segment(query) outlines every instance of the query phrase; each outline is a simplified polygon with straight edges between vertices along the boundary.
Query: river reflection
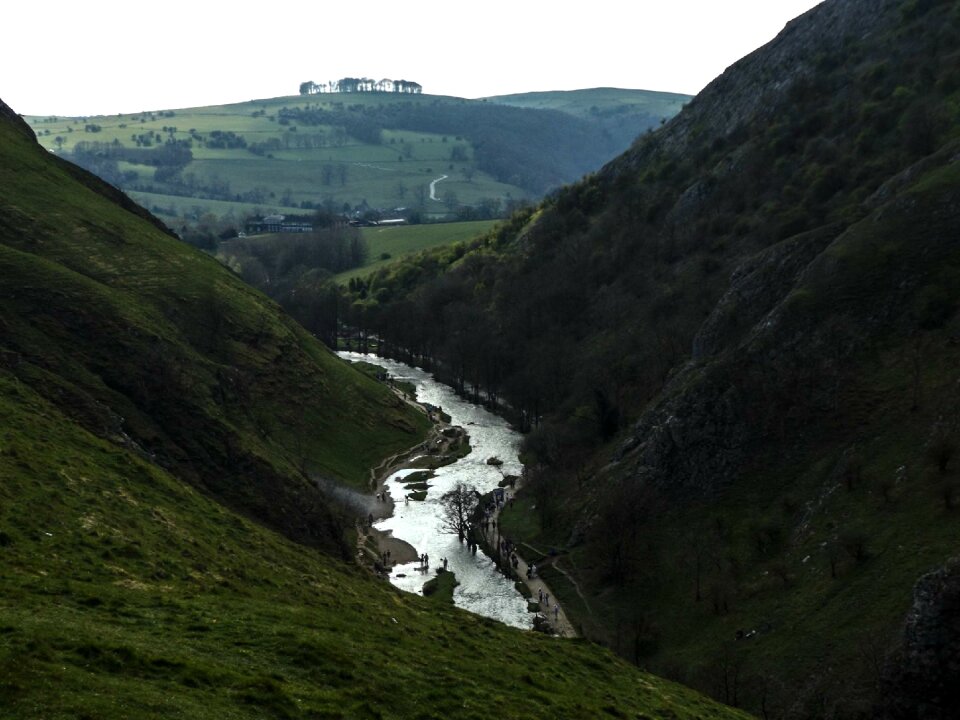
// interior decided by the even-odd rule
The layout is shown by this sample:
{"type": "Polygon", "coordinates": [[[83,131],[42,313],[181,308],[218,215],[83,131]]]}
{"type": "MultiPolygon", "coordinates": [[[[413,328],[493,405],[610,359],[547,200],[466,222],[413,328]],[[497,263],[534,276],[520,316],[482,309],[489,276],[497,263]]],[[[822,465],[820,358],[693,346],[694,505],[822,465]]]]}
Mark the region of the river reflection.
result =
{"type": "Polygon", "coordinates": [[[384,367],[392,378],[413,383],[418,401],[441,407],[451,418],[452,424],[462,426],[469,435],[472,452],[455,463],[438,469],[429,481],[431,486],[424,501],[404,503],[405,490],[402,478],[417,470],[406,470],[393,473],[385,485],[395,502],[394,516],[375,523],[376,529],[392,531],[393,536],[414,545],[418,553],[429,554],[431,568],[426,574],[418,570],[418,563],[395,566],[390,582],[404,590],[420,594],[423,583],[433,577],[442,557],[447,559],[460,584],[453,593],[456,606],[516,627],[528,628],[532,627],[532,615],[527,612],[525,599],[516,590],[513,583],[501,574],[490,559],[481,552],[474,555],[453,535],[441,533],[439,496],[461,482],[485,494],[496,487],[505,474],[520,475],[523,468],[518,458],[520,436],[501,418],[456,396],[451,388],[435,381],[430,373],[396,361],[352,352],[339,352],[341,357],[350,361],[365,361],[384,367]],[[499,469],[486,463],[491,456],[504,461],[499,469]]]}

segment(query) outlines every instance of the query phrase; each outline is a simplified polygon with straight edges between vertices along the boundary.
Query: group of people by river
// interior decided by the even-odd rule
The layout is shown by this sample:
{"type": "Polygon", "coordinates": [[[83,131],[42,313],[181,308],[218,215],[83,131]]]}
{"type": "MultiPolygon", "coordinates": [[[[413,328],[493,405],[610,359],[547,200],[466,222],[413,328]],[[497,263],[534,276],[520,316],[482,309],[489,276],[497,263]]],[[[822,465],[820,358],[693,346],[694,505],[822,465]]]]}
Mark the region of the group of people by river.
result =
{"type": "MultiPolygon", "coordinates": [[[[511,538],[509,537],[501,539],[499,547],[500,556],[508,558],[511,566],[514,571],[517,571],[519,564],[519,557],[516,552],[516,545],[511,538]]],[[[529,569],[526,577],[530,578],[529,569]]],[[[531,567],[535,568],[535,564],[531,567]]]]}
{"type": "Polygon", "coordinates": [[[459,543],[437,530],[440,505],[432,495],[423,502],[395,503],[402,494],[403,476],[398,475],[399,463],[395,463],[387,482],[374,488],[360,524],[376,530],[381,550],[373,557],[383,568],[386,564],[380,556],[385,548],[383,532],[396,539],[389,577],[391,583],[410,592],[421,591],[424,574],[441,566],[442,560],[448,557],[450,570],[455,571],[460,585],[454,599],[457,605],[518,627],[531,627],[531,607],[515,585],[516,580],[527,582],[535,603],[541,580],[525,580],[526,567],[515,535],[501,548],[502,528],[498,512],[512,503],[513,481],[519,480],[523,469],[516,456],[520,438],[507,423],[484,409],[458,397],[448,388],[437,382],[426,371],[386,359],[342,353],[347,359],[374,362],[387,368],[388,373],[414,385],[418,402],[437,420],[444,421],[438,432],[452,440],[458,440],[467,433],[446,426],[458,426],[469,432],[472,452],[437,471],[434,495],[459,482],[476,488],[479,493],[491,492],[482,502],[481,511],[471,517],[472,527],[459,543]],[[505,572],[490,572],[491,560],[505,572]],[[404,540],[410,553],[401,552],[404,540]]]}

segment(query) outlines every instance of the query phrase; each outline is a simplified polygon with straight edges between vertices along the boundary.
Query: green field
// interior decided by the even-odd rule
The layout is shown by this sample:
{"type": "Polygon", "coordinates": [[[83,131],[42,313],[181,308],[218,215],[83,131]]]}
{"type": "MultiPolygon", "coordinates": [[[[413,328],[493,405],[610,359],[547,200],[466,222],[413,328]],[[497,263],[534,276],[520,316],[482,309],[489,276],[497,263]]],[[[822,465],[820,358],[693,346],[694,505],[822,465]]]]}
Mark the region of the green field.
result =
{"type": "MultiPolygon", "coordinates": [[[[62,154],[72,151],[79,142],[122,143],[128,147],[137,147],[134,136],[152,134],[152,148],[169,140],[192,141],[193,160],[182,173],[192,174],[199,185],[228,182],[230,195],[260,194],[258,202],[175,196],[153,181],[154,166],[120,163],[120,170],[137,174],[137,179],[121,186],[150,207],[175,208],[177,213],[159,212],[164,220],[175,225],[177,219],[196,218],[195,205],[219,216],[245,217],[255,212],[295,212],[301,203],[327,203],[338,208],[365,202],[372,207],[419,206],[429,215],[445,216],[449,210],[443,197],[452,190],[461,204],[473,204],[484,198],[521,199],[528,195],[522,188],[499,182],[474,167],[470,142],[440,134],[406,131],[385,131],[380,145],[365,144],[328,126],[302,127],[278,124],[276,111],[289,107],[338,107],[343,105],[340,96],[305,97],[293,96],[220,106],[83,118],[27,117],[43,147],[62,154]],[[230,131],[243,138],[247,145],[276,139],[282,147],[259,157],[246,148],[210,148],[203,145],[214,131],[230,131]],[[428,184],[443,175],[448,175],[434,200],[429,199],[428,184]],[[297,147],[317,142],[327,143],[322,147],[297,147]],[[456,147],[462,160],[450,161],[456,147]],[[101,128],[94,133],[85,128],[94,126],[101,128]]],[[[383,102],[380,96],[359,94],[348,99],[351,106],[383,102]]],[[[405,102],[432,102],[438,99],[432,96],[408,97],[405,102]]]]}
{"type": "Polygon", "coordinates": [[[165,221],[174,229],[178,230],[182,224],[200,219],[207,215],[216,216],[218,220],[227,223],[235,223],[238,229],[242,228],[243,219],[254,216],[276,213],[287,214],[301,214],[305,211],[298,208],[282,205],[233,202],[131,191],[129,195],[133,200],[165,221]]]}
{"type": "MultiPolygon", "coordinates": [[[[120,163],[120,170],[136,174],[136,179],[120,185],[151,207],[176,208],[177,214],[159,213],[168,223],[179,218],[195,218],[194,205],[200,205],[220,216],[246,217],[255,209],[265,213],[293,211],[303,203],[355,206],[363,202],[376,208],[420,207],[429,215],[444,216],[450,211],[443,197],[453,191],[459,204],[473,204],[486,197],[503,201],[526,198],[528,193],[515,185],[499,182],[475,167],[470,141],[435,133],[385,130],[380,146],[364,143],[328,126],[300,127],[279,124],[276,114],[281,108],[310,107],[338,108],[344,105],[341,96],[293,96],[220,106],[83,118],[27,117],[42,146],[61,154],[71,152],[79,142],[122,143],[128,147],[137,147],[135,136],[152,135],[151,148],[169,140],[192,141],[193,160],[182,173],[192,175],[199,186],[228,182],[230,195],[260,194],[257,202],[174,196],[153,180],[154,166],[120,163]],[[203,145],[214,131],[231,131],[244,139],[248,148],[210,148],[203,145]],[[282,146],[259,157],[249,151],[250,144],[275,140],[282,146]],[[438,189],[437,200],[429,199],[429,182],[443,175],[449,176],[438,189]],[[324,147],[304,147],[323,142],[324,147]]],[[[348,99],[353,107],[384,102],[382,96],[357,94],[348,99]]],[[[403,102],[422,103],[453,99],[407,96],[403,102]]]]}
{"type": "Polygon", "coordinates": [[[485,233],[495,225],[497,221],[475,221],[467,222],[390,227],[368,227],[361,230],[362,234],[368,245],[369,250],[367,263],[361,267],[338,274],[335,279],[343,284],[353,277],[362,277],[401,258],[428,248],[471,239],[485,233]],[[383,253],[389,254],[389,258],[382,258],[383,253]]]}

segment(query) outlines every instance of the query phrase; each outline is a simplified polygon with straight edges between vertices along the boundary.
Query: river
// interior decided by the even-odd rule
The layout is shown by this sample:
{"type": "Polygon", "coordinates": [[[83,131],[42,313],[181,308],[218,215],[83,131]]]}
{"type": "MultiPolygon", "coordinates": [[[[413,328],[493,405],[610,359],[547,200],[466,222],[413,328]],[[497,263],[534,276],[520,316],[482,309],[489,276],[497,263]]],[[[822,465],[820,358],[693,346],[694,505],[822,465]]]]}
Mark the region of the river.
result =
{"type": "Polygon", "coordinates": [[[386,485],[395,503],[394,515],[374,524],[377,529],[392,532],[393,536],[414,545],[418,553],[429,554],[431,569],[427,574],[418,570],[418,563],[395,566],[390,582],[406,591],[420,594],[423,583],[434,576],[436,567],[446,558],[459,583],[453,595],[456,606],[516,627],[531,628],[533,615],[527,612],[527,601],[497,569],[492,560],[480,552],[473,556],[455,535],[442,533],[440,496],[460,482],[484,494],[497,487],[504,475],[521,475],[522,468],[518,455],[520,436],[505,420],[457,396],[452,388],[436,381],[429,372],[393,360],[351,352],[339,352],[339,356],[349,361],[364,361],[381,366],[394,378],[415,385],[417,401],[441,407],[451,418],[451,424],[463,427],[468,434],[472,452],[455,463],[436,469],[425,501],[402,502],[406,492],[400,479],[416,470],[399,471],[392,474],[386,485]],[[489,457],[496,457],[504,462],[500,468],[486,464],[489,457]]]}

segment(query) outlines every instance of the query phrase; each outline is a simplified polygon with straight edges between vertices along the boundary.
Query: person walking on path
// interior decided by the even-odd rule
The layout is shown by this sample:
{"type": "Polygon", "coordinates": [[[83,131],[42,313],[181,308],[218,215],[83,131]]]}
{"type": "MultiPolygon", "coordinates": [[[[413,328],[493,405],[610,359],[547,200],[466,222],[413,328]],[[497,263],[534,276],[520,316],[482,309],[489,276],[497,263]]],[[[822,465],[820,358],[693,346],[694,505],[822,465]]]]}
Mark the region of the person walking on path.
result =
{"type": "MultiPolygon", "coordinates": [[[[501,553],[509,556],[518,577],[526,584],[532,596],[536,592],[538,597],[542,597],[541,605],[546,605],[549,600],[549,589],[545,582],[538,575],[536,563],[527,564],[519,553],[521,542],[519,538],[513,537],[511,542],[507,543],[504,539],[494,546],[498,545],[501,553]]],[[[554,607],[554,630],[558,636],[573,638],[579,636],[563,610],[555,600],[554,607]]],[[[492,513],[490,519],[492,528],[498,527],[499,513],[504,504],[499,504],[496,511],[492,513]]],[[[543,615],[545,620],[549,617],[545,611],[543,615]]],[[[502,523],[498,528],[503,532],[502,523]]],[[[530,548],[536,553],[536,548],[530,548]]],[[[512,504],[513,497],[509,500],[512,504]]]]}

